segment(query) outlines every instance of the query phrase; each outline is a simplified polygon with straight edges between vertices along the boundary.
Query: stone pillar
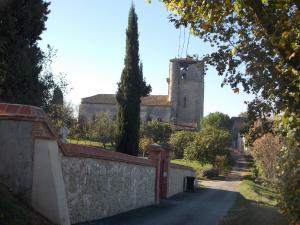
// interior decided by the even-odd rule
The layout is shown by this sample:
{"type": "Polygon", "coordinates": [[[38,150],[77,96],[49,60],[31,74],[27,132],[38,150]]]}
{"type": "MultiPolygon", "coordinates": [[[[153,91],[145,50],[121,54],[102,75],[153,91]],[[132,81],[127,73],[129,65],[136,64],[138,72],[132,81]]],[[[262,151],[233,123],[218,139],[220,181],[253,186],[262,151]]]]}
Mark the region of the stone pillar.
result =
{"type": "Polygon", "coordinates": [[[160,173],[160,186],[161,184],[160,191],[160,197],[163,198],[167,198],[168,194],[168,188],[169,182],[168,184],[169,177],[170,159],[171,159],[170,155],[171,151],[171,146],[167,144],[165,144],[160,147],[162,148],[161,155],[161,159],[160,166],[161,164],[160,173]]]}
{"type": "Polygon", "coordinates": [[[154,144],[147,146],[148,158],[150,160],[156,161],[156,173],[155,200],[156,204],[159,204],[159,200],[162,198],[166,198],[167,197],[168,187],[168,179],[170,164],[170,157],[171,147],[168,145],[163,145],[154,144]]]}

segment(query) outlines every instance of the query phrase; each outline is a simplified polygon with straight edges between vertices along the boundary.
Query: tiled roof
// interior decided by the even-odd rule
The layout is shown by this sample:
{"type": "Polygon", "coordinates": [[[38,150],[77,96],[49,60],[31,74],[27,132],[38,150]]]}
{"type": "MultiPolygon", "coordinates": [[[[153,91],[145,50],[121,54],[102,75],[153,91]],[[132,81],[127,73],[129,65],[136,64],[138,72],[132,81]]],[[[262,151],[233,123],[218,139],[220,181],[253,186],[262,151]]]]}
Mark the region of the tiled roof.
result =
{"type": "MultiPolygon", "coordinates": [[[[81,103],[88,104],[116,104],[116,99],[114,94],[98,94],[96,95],[84,98],[82,98],[81,103]]],[[[145,105],[145,106],[149,105],[158,106],[169,106],[170,104],[170,102],[168,100],[168,96],[166,95],[150,95],[152,96],[142,97],[141,100],[142,100],[141,105],[145,105]]]]}

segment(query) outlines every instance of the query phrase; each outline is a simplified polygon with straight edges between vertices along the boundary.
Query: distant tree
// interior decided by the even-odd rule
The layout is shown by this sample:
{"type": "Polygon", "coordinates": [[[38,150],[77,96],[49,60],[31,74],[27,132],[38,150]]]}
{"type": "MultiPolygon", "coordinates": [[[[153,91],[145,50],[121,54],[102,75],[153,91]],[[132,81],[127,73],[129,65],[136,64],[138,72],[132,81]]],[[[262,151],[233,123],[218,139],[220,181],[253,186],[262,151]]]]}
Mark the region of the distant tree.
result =
{"type": "Polygon", "coordinates": [[[100,141],[103,145],[104,148],[106,148],[107,143],[113,143],[115,140],[116,125],[114,120],[112,120],[110,115],[109,114],[105,112],[101,112],[95,116],[95,120],[92,122],[90,127],[91,131],[91,136],[93,140],[95,140],[100,141]]]}
{"type": "Polygon", "coordinates": [[[62,105],[55,104],[51,105],[47,108],[47,114],[55,128],[58,130],[63,127],[65,127],[69,129],[74,126],[74,124],[76,121],[73,105],[72,107],[71,103],[66,103],[62,105]]]}
{"type": "Polygon", "coordinates": [[[213,127],[219,129],[228,130],[226,131],[231,131],[232,126],[232,122],[229,116],[223,113],[219,112],[213,112],[215,113],[211,113],[204,117],[202,121],[202,128],[207,129],[205,128],[213,127]]]}
{"type": "Polygon", "coordinates": [[[136,155],[138,154],[139,144],[140,112],[140,104],[142,96],[146,96],[151,92],[151,87],[144,82],[142,71],[142,66],[140,65],[139,54],[138,27],[137,19],[138,19],[133,3],[129,11],[128,26],[126,33],[126,51],[124,63],[124,68],[121,76],[121,80],[118,84],[118,90],[116,95],[118,112],[117,117],[117,133],[116,150],[127,154],[136,155]]]}
{"type": "Polygon", "coordinates": [[[58,86],[56,86],[53,91],[53,95],[52,99],[51,104],[58,105],[63,105],[64,103],[64,98],[63,93],[60,87],[58,86]]]}
{"type": "Polygon", "coordinates": [[[184,150],[188,146],[194,141],[195,137],[197,134],[196,132],[184,131],[180,131],[172,134],[170,138],[170,143],[174,148],[174,157],[177,159],[183,158],[184,150]]]}
{"type": "Polygon", "coordinates": [[[216,161],[216,156],[227,155],[229,151],[227,150],[231,144],[231,136],[229,132],[221,129],[217,129],[213,127],[210,127],[200,131],[195,137],[194,141],[190,143],[190,145],[185,149],[184,154],[184,158],[188,160],[197,160],[203,163],[211,163],[214,165],[216,161]]]}
{"type": "Polygon", "coordinates": [[[28,104],[38,106],[45,106],[50,99],[51,95],[51,91],[54,85],[52,74],[42,74],[43,66],[45,55],[38,46],[38,42],[41,38],[40,35],[45,29],[45,22],[50,11],[48,9],[50,3],[39,0],[10,0],[8,1],[1,1],[0,14],[0,97],[0,101],[5,102],[28,104]]]}
{"type": "Polygon", "coordinates": [[[169,124],[163,123],[157,120],[151,120],[153,121],[149,121],[142,124],[140,133],[142,137],[152,140],[153,143],[163,144],[168,142],[171,134],[172,132],[172,130],[169,124]]]}
{"type": "Polygon", "coordinates": [[[146,152],[146,147],[151,144],[153,144],[153,141],[150,139],[145,137],[141,137],[143,138],[140,138],[139,145],[140,154],[141,152],[143,157],[144,157],[146,152]]]}

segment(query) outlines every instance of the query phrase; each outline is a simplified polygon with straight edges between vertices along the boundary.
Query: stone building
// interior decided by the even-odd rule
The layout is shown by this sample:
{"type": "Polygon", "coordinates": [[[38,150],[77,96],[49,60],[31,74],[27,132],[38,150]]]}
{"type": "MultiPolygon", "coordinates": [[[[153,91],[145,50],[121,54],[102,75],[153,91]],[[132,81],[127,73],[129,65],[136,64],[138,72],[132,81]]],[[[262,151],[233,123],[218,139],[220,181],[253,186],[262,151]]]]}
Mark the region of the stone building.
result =
{"type": "MultiPolygon", "coordinates": [[[[140,116],[143,121],[154,119],[170,123],[177,129],[197,129],[200,121],[203,117],[204,89],[204,65],[202,61],[189,58],[183,59],[171,59],[169,66],[169,78],[167,78],[168,86],[168,95],[153,95],[141,98],[141,111],[140,116]]],[[[112,117],[116,117],[117,111],[115,95],[113,94],[98,94],[93,96],[82,98],[79,110],[79,115],[87,121],[92,121],[96,114],[100,112],[108,112],[112,117]]]]}

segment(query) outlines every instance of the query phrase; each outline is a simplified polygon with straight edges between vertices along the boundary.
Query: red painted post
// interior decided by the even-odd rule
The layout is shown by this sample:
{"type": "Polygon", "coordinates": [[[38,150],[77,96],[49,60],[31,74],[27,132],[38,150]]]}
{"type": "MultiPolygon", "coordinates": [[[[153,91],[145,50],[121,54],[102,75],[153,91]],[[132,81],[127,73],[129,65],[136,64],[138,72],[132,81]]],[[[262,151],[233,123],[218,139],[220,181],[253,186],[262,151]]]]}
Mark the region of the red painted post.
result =
{"type": "Polygon", "coordinates": [[[170,157],[171,149],[170,145],[162,145],[162,146],[155,144],[154,144],[147,146],[148,158],[148,159],[153,160],[156,162],[156,182],[155,186],[156,204],[159,204],[159,200],[162,198],[166,198],[168,194],[168,180],[170,164],[170,157]]]}
{"type": "Polygon", "coordinates": [[[171,154],[171,146],[167,144],[165,144],[160,147],[162,148],[161,155],[161,163],[160,161],[161,166],[160,185],[161,185],[160,190],[160,197],[163,198],[167,198],[168,194],[168,190],[169,182],[168,184],[169,177],[169,173],[171,154]]]}
{"type": "Polygon", "coordinates": [[[162,150],[160,146],[156,144],[150,144],[152,145],[148,145],[146,149],[148,153],[148,159],[156,162],[156,172],[155,189],[155,203],[158,204],[159,204],[160,198],[160,170],[161,162],[160,164],[161,158],[161,150],[162,150]]]}

